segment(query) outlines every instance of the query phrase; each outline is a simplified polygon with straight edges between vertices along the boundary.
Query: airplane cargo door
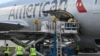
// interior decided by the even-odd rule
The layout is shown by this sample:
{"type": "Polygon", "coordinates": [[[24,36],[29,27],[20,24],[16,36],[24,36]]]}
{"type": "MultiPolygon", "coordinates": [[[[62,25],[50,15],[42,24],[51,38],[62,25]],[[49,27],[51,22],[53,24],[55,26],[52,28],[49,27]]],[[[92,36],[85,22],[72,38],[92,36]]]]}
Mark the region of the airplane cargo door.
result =
{"type": "Polygon", "coordinates": [[[97,13],[96,14],[100,13],[100,0],[95,0],[95,2],[93,3],[95,3],[93,7],[93,13],[97,13]]]}

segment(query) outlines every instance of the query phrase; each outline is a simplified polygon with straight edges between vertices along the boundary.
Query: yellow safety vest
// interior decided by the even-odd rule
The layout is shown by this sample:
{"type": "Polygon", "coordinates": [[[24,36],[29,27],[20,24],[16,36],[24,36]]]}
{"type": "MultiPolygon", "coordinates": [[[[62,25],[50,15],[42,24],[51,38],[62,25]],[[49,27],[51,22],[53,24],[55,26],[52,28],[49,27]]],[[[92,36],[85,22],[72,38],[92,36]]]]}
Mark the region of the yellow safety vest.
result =
{"type": "Polygon", "coordinates": [[[7,48],[4,53],[5,53],[9,54],[10,52],[9,47],[7,47],[7,48]]]}
{"type": "Polygon", "coordinates": [[[76,48],[76,50],[78,50],[79,52],[80,49],[78,45],[76,48]]]}
{"type": "Polygon", "coordinates": [[[16,54],[19,55],[23,55],[23,47],[22,46],[18,46],[17,49],[17,50],[16,54]]]}
{"type": "Polygon", "coordinates": [[[34,56],[35,55],[36,56],[36,49],[35,48],[31,48],[30,51],[30,56],[34,56]]]}

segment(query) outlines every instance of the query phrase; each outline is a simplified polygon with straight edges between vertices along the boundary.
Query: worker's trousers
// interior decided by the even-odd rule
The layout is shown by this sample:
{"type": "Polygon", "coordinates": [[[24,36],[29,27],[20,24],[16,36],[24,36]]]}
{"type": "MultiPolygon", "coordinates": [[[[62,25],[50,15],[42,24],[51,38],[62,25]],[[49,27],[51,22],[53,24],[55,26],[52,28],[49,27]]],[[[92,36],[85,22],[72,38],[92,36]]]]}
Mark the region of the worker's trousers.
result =
{"type": "Polygon", "coordinates": [[[22,55],[16,55],[19,56],[24,56],[22,55]]]}
{"type": "Polygon", "coordinates": [[[6,54],[5,52],[5,56],[8,56],[7,52],[6,54]]]}
{"type": "Polygon", "coordinates": [[[69,30],[72,30],[73,24],[71,23],[69,23],[69,30]]]}

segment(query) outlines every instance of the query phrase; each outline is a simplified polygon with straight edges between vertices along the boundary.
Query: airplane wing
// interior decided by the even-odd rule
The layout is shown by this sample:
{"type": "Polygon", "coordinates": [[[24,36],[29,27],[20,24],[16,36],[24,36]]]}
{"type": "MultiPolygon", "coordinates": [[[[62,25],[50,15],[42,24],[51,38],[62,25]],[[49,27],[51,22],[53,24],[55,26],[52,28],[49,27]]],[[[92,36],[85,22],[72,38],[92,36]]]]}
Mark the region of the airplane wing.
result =
{"type": "Polygon", "coordinates": [[[0,21],[0,30],[3,30],[1,31],[5,30],[5,31],[10,29],[11,30],[16,30],[22,28],[26,26],[28,26],[26,22],[24,21],[0,21]]]}

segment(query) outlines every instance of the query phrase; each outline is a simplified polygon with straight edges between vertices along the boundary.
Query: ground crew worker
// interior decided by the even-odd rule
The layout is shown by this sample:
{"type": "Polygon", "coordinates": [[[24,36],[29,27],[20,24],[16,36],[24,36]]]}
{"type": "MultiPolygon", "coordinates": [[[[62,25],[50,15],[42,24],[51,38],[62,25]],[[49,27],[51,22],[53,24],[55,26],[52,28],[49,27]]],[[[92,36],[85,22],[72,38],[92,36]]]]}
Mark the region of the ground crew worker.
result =
{"type": "Polygon", "coordinates": [[[68,21],[69,29],[72,30],[74,19],[73,18],[69,18],[68,21]]]}
{"type": "Polygon", "coordinates": [[[77,50],[79,53],[80,49],[78,45],[77,45],[76,51],[77,50]]]}
{"type": "Polygon", "coordinates": [[[77,55],[80,50],[79,46],[77,45],[75,49],[75,55],[76,53],[77,55]]]}
{"type": "Polygon", "coordinates": [[[24,52],[24,50],[22,46],[20,44],[16,49],[16,56],[23,56],[24,52]]]}
{"type": "Polygon", "coordinates": [[[32,44],[32,47],[30,49],[30,56],[36,56],[36,49],[32,44]]]}
{"type": "MultiPolygon", "coordinates": [[[[73,27],[77,27],[77,22],[74,18],[73,25],[73,27]]],[[[73,30],[77,30],[77,28],[73,28],[73,30]]]]}
{"type": "Polygon", "coordinates": [[[8,46],[8,44],[6,44],[6,49],[4,53],[5,53],[5,56],[8,56],[10,52],[10,50],[8,46]]]}

